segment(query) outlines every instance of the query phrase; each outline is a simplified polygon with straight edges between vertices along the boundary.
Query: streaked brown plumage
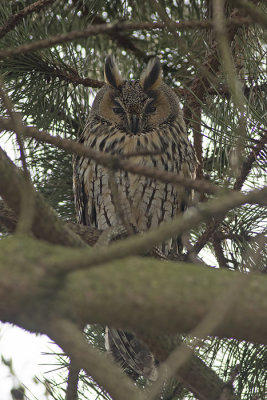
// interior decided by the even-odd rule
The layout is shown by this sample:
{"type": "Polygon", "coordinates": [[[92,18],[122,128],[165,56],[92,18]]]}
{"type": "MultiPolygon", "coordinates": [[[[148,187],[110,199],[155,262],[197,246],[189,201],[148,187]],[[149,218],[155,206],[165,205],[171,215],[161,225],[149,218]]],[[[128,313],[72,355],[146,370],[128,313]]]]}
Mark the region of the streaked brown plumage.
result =
{"type": "MultiPolygon", "coordinates": [[[[123,80],[113,57],[108,57],[105,66],[105,76],[106,84],[97,94],[84,130],[79,141],[86,146],[115,155],[125,155],[142,151],[151,152],[153,155],[135,156],[130,159],[137,164],[174,172],[184,177],[190,178],[194,177],[196,162],[194,151],[187,137],[184,121],[177,96],[167,85],[162,82],[160,62],[157,58],[153,59],[142,74],[140,80],[134,81],[123,80]]],[[[174,186],[122,171],[116,171],[115,177],[119,190],[120,201],[123,213],[129,225],[139,232],[158,226],[161,222],[169,220],[185,210],[189,198],[191,194],[182,187],[174,186]]],[[[110,175],[107,169],[84,157],[76,157],[74,161],[74,191],[78,222],[87,225],[103,230],[123,223],[119,214],[114,206],[113,195],[110,185],[110,175]]],[[[129,366],[139,375],[145,375],[151,379],[155,378],[155,373],[153,357],[146,348],[130,335],[112,328],[106,334],[107,347],[115,354],[115,359],[129,366]],[[143,364],[136,352],[139,345],[146,351],[147,357],[143,356],[143,364]]],[[[162,250],[167,256],[170,251],[178,251],[176,239],[162,245],[162,250]]]]}

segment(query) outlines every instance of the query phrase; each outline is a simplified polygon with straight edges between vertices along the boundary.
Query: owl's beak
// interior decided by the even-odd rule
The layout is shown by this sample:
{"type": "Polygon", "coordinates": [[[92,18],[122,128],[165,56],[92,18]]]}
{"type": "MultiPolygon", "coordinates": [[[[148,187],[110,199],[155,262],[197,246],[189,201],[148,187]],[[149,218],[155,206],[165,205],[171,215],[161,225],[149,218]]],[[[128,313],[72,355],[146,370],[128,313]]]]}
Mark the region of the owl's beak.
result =
{"type": "Polygon", "coordinates": [[[130,118],[130,125],[129,127],[131,132],[135,134],[140,130],[140,121],[139,117],[135,114],[132,114],[130,118]]]}

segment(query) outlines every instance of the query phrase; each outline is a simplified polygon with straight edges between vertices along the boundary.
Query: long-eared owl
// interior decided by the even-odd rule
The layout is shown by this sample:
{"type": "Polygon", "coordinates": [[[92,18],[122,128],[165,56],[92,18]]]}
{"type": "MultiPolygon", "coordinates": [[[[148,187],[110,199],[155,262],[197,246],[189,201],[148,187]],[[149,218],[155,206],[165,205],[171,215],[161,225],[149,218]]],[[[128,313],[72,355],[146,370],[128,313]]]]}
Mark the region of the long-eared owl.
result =
{"type": "MultiPolygon", "coordinates": [[[[106,60],[104,73],[106,83],[98,92],[93,103],[89,117],[79,141],[88,147],[117,156],[126,156],[132,154],[131,161],[139,165],[176,173],[186,178],[193,178],[195,173],[196,159],[194,151],[187,137],[185,125],[177,96],[172,89],[162,82],[162,72],[159,59],[155,58],[150,61],[138,80],[123,80],[113,57],[109,56],[106,60]]],[[[114,174],[124,218],[135,232],[143,232],[173,218],[178,214],[184,211],[191,195],[186,189],[139,175],[135,175],[121,170],[114,174]]],[[[122,224],[121,215],[117,210],[110,181],[110,171],[89,158],[76,156],[74,160],[74,193],[78,222],[102,230],[122,224]]],[[[137,375],[143,375],[152,380],[156,378],[156,371],[152,354],[131,334],[112,328],[106,328],[106,347],[110,350],[117,361],[124,367],[128,367],[137,375]]],[[[162,252],[167,255],[171,251],[177,251],[177,239],[162,244],[162,252]]]]}

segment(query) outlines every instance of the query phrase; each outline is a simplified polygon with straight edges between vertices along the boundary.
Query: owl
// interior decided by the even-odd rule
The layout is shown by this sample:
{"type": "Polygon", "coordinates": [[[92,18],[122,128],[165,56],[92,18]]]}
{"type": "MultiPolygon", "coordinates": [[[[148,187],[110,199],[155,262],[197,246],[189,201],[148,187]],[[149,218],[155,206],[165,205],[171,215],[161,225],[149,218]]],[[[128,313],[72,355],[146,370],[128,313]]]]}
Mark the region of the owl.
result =
{"type": "MultiPolygon", "coordinates": [[[[169,171],[186,178],[195,178],[196,158],[193,148],[188,139],[179,100],[173,90],[163,82],[161,65],[159,59],[155,58],[150,61],[138,80],[124,80],[113,57],[108,55],[105,63],[104,74],[106,83],[99,91],[96,96],[83,132],[79,140],[84,146],[113,155],[130,158],[132,162],[145,167],[150,167],[165,171],[169,171]]],[[[98,229],[103,230],[127,223],[135,232],[143,232],[156,227],[164,221],[170,220],[185,210],[192,194],[187,189],[121,170],[113,174],[119,199],[114,198],[110,171],[89,158],[77,156],[74,159],[74,193],[78,222],[98,229]],[[118,199],[121,210],[118,212],[118,199]]],[[[106,347],[123,368],[129,368],[137,376],[142,375],[152,380],[156,379],[157,373],[154,358],[147,348],[132,334],[113,328],[106,328],[106,347]]],[[[161,250],[167,257],[170,252],[179,252],[179,238],[175,238],[161,245],[161,250]]]]}

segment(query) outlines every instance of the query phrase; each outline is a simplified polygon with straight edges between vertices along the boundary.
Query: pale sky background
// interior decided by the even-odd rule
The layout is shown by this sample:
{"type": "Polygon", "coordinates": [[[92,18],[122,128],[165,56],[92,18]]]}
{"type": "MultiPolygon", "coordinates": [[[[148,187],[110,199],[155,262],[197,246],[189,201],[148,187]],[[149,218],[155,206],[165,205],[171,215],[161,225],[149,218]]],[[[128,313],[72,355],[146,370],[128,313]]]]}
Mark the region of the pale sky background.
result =
{"type": "Polygon", "coordinates": [[[46,374],[49,378],[52,376],[56,377],[57,373],[45,373],[54,369],[54,365],[46,365],[54,363],[54,357],[42,353],[60,350],[56,345],[52,343],[50,339],[44,335],[38,335],[27,332],[24,330],[9,324],[0,324],[0,355],[6,360],[12,359],[13,368],[16,378],[11,376],[9,369],[1,361],[0,368],[0,400],[13,400],[10,392],[12,388],[25,385],[29,390],[26,390],[26,399],[32,400],[36,399],[41,400],[47,399],[44,386],[35,382],[33,378],[37,376],[41,381],[46,374]]]}

